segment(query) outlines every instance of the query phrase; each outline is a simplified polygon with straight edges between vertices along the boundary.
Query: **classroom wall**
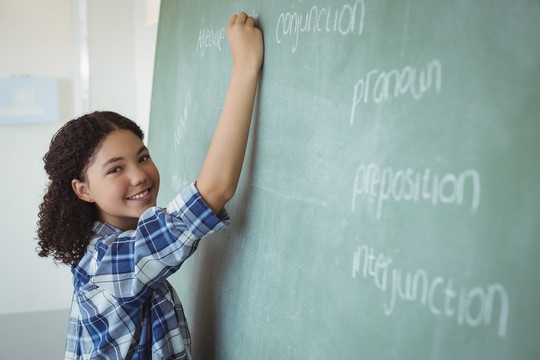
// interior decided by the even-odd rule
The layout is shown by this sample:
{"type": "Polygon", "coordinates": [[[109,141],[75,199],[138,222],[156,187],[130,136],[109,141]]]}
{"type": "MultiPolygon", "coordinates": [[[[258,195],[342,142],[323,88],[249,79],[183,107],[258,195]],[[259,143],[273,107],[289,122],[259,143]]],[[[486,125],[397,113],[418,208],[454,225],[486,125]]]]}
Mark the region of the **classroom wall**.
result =
{"type": "MultiPolygon", "coordinates": [[[[0,300],[0,359],[57,359],[62,357],[72,290],[70,269],[38,257],[35,250],[37,208],[43,195],[47,180],[43,168],[42,157],[46,151],[51,137],[66,121],[79,115],[81,97],[78,91],[77,71],[79,65],[78,11],[79,0],[1,0],[0,5],[0,77],[24,75],[33,76],[52,76],[58,78],[59,94],[59,122],[54,124],[0,125],[0,153],[4,154],[0,191],[0,225],[0,271],[3,288],[0,300]]],[[[148,125],[155,41],[157,30],[157,11],[159,0],[90,0],[87,5],[88,35],[90,78],[90,110],[108,109],[120,112],[136,120],[146,132],[148,125]]]]}

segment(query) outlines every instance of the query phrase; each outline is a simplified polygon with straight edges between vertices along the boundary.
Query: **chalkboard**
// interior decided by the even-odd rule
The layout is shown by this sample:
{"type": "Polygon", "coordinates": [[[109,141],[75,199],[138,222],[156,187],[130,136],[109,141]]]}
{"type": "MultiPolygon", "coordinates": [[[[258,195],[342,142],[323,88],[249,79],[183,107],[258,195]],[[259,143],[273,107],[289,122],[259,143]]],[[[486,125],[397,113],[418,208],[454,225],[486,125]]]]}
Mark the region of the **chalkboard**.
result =
{"type": "Polygon", "coordinates": [[[165,205],[182,186],[197,179],[223,104],[233,65],[224,28],[232,14],[242,10],[257,17],[265,38],[265,56],[246,161],[237,194],[227,207],[233,219],[230,228],[201,242],[198,252],[170,279],[182,298],[191,328],[194,359],[540,359],[540,69],[540,2],[535,0],[499,1],[381,0],[299,1],[195,1],[163,0],[161,4],[149,138],[149,146],[161,172],[160,204],[165,205]]]}

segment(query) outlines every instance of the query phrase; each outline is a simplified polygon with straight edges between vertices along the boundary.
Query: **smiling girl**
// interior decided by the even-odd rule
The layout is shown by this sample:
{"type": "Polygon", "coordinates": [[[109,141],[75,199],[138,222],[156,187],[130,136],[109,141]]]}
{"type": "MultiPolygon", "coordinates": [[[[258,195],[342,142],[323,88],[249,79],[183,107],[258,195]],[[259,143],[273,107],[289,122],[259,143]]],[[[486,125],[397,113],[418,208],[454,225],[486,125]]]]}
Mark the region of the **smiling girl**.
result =
{"type": "Polygon", "coordinates": [[[224,207],[236,190],[245,153],[258,77],[263,57],[262,33],[254,25],[254,19],[242,13],[232,16],[227,28],[234,64],[232,75],[224,106],[207,155],[198,179],[180,192],[165,210],[156,206],[160,180],[158,171],[143,141],[143,133],[134,122],[114,112],[95,112],[71,121],[62,127],[53,138],[44,160],[50,183],[40,208],[38,236],[41,256],[49,256],[72,267],[74,290],[68,330],[65,359],[191,359],[191,340],[183,309],[176,293],[167,280],[195,250],[201,237],[226,227],[230,218],[224,207]]]}

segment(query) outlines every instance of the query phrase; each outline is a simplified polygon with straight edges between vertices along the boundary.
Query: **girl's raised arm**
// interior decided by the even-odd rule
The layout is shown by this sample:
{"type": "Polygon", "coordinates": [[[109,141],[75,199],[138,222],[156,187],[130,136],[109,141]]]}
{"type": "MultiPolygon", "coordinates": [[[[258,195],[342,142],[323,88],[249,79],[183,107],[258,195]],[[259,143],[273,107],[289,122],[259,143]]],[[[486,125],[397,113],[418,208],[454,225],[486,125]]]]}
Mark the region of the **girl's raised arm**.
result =
{"type": "Polygon", "coordinates": [[[227,34],[231,48],[234,65],[229,87],[223,109],[199,177],[196,186],[203,199],[215,213],[218,213],[233,196],[236,190],[242,168],[248,137],[251,118],[259,73],[262,63],[263,55],[263,40],[261,31],[254,26],[254,19],[243,12],[231,17],[227,29],[227,34]]]}

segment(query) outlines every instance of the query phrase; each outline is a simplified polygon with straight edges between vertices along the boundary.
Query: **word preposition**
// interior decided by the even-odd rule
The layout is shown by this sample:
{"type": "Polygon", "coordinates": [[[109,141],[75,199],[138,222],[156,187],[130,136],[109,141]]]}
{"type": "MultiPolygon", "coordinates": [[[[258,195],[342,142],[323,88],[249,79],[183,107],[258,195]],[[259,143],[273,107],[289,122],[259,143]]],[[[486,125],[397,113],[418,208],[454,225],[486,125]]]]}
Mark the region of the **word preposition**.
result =
{"type": "Polygon", "coordinates": [[[476,213],[480,203],[480,176],[477,170],[470,169],[457,174],[448,173],[442,174],[432,173],[431,169],[427,168],[420,172],[409,168],[396,170],[391,167],[381,168],[374,164],[361,164],[356,171],[353,187],[351,212],[355,211],[358,196],[364,196],[376,200],[377,208],[376,216],[380,219],[383,203],[392,200],[396,202],[405,201],[419,202],[423,201],[434,206],[441,204],[451,204],[462,205],[466,202],[470,204],[470,213],[476,213]]]}

